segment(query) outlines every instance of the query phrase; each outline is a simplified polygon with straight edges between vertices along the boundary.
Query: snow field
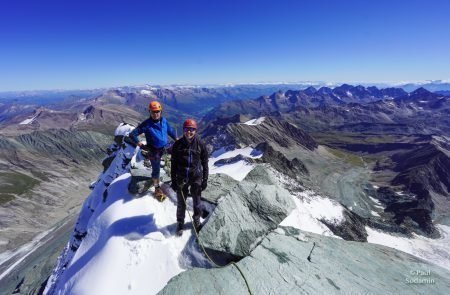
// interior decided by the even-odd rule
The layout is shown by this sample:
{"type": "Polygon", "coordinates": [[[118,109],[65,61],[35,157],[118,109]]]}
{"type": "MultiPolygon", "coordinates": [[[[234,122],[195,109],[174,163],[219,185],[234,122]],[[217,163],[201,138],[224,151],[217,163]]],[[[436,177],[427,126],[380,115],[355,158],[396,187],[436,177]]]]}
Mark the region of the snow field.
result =
{"type": "Polygon", "coordinates": [[[450,227],[445,225],[436,225],[442,237],[438,239],[433,239],[415,234],[413,238],[409,238],[391,235],[371,228],[366,226],[366,230],[368,234],[367,240],[370,243],[378,244],[390,247],[410,254],[450,270],[450,227]]]}
{"type": "Polygon", "coordinates": [[[242,124],[248,125],[252,125],[252,126],[261,124],[265,119],[265,117],[261,117],[253,119],[252,119],[242,124]]]}
{"type": "Polygon", "coordinates": [[[214,165],[215,162],[224,159],[232,158],[236,156],[241,155],[245,157],[256,159],[257,158],[261,158],[263,154],[259,151],[250,147],[247,147],[239,149],[235,149],[231,151],[226,151],[224,147],[212,153],[211,157],[209,159],[209,174],[213,174],[222,173],[227,175],[235,179],[235,180],[242,181],[245,177],[255,166],[254,164],[248,163],[244,160],[241,160],[235,163],[228,164],[219,166],[214,165]]]}
{"type": "Polygon", "coordinates": [[[161,204],[148,194],[136,199],[128,193],[127,188],[131,175],[127,173],[119,177],[111,184],[107,202],[98,205],[88,225],[88,234],[83,240],[79,248],[62,276],[56,289],[56,294],[122,294],[126,293],[135,294],[154,294],[161,290],[171,278],[194,264],[198,266],[208,266],[202,255],[194,244],[190,227],[186,226],[183,237],[174,237],[176,217],[176,205],[172,202],[173,196],[161,204]]]}
{"type": "Polygon", "coordinates": [[[19,123],[19,125],[25,125],[30,124],[35,120],[37,116],[34,116],[34,117],[27,119],[26,119],[19,123]]]}
{"type": "Polygon", "coordinates": [[[320,220],[325,220],[332,223],[338,224],[344,220],[343,211],[343,207],[329,199],[316,195],[311,191],[303,191],[305,192],[295,193],[292,197],[296,205],[296,207],[287,218],[282,221],[281,226],[291,226],[298,229],[319,234],[326,236],[330,236],[340,238],[332,233],[320,220]]]}

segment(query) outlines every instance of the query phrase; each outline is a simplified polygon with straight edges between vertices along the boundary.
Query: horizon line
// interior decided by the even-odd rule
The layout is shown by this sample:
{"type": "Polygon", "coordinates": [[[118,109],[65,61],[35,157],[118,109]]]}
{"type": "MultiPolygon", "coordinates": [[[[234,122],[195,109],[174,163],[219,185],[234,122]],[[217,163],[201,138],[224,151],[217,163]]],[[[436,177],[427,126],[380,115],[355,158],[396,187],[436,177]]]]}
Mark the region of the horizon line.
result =
{"type": "Polygon", "coordinates": [[[450,84],[450,79],[429,79],[431,80],[401,81],[380,81],[376,82],[372,81],[344,81],[340,82],[334,81],[268,81],[225,83],[154,83],[113,86],[103,86],[88,88],[56,88],[16,90],[0,90],[1,94],[10,93],[15,93],[20,92],[24,93],[31,92],[60,92],[79,91],[110,90],[124,88],[128,88],[153,87],[158,88],[181,87],[190,88],[205,87],[210,88],[231,87],[251,85],[287,85],[318,86],[332,87],[346,84],[351,85],[374,86],[378,85],[395,86],[399,87],[411,84],[423,85],[433,83],[450,84]]]}

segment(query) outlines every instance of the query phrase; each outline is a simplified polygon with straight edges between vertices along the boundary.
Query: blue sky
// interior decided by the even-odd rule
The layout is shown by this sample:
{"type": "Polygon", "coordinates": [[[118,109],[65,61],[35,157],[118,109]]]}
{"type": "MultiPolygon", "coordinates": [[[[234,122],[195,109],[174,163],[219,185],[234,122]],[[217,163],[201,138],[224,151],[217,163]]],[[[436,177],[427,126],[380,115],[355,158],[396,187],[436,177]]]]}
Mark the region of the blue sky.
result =
{"type": "Polygon", "coordinates": [[[0,91],[43,89],[67,89],[149,84],[198,84],[297,81],[362,82],[413,81],[433,79],[450,79],[450,1],[418,0],[398,1],[394,0],[328,1],[319,0],[275,1],[193,0],[175,1],[171,0],[73,1],[27,1],[16,0],[0,2],[0,91]]]}

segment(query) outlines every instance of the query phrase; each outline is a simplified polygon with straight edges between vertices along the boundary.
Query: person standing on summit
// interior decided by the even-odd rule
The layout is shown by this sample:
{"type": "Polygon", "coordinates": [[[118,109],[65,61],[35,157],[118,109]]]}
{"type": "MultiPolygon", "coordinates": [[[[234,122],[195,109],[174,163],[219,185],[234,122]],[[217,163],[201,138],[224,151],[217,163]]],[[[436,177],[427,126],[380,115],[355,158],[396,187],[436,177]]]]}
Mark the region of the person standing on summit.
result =
{"type": "Polygon", "coordinates": [[[165,148],[168,143],[168,134],[172,139],[177,140],[174,129],[170,126],[166,119],[161,115],[162,107],[160,103],[156,101],[151,101],[148,107],[148,110],[150,114],[150,118],[147,119],[140,124],[129,134],[129,138],[138,146],[142,149],[148,151],[148,159],[150,160],[152,168],[152,179],[155,189],[154,196],[158,201],[163,201],[165,197],[160,187],[160,164],[162,155],[164,154],[165,148]],[[145,134],[146,141],[146,145],[139,141],[138,135],[143,133],[145,134]]]}
{"type": "Polygon", "coordinates": [[[187,119],[183,125],[183,137],[175,142],[172,149],[171,168],[171,174],[172,188],[177,194],[177,211],[176,216],[177,222],[176,235],[181,236],[183,231],[186,207],[186,200],[189,190],[193,200],[194,211],[193,220],[194,229],[198,232],[201,228],[200,219],[204,214],[201,202],[201,192],[206,189],[208,177],[208,153],[205,145],[196,134],[197,128],[197,123],[192,119],[187,119]]]}

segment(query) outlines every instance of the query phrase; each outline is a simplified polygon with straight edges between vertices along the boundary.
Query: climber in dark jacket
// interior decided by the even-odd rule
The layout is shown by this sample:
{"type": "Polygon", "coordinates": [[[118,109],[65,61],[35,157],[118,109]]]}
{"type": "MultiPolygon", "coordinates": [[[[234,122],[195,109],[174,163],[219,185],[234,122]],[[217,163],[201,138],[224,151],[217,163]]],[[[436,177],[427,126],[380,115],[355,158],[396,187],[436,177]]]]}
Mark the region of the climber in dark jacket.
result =
{"type": "Polygon", "coordinates": [[[197,231],[201,228],[200,217],[203,213],[203,210],[200,197],[202,191],[206,189],[208,177],[208,153],[205,145],[196,134],[197,125],[195,121],[191,119],[187,119],[183,125],[183,137],[175,142],[172,149],[171,171],[172,189],[177,192],[177,224],[176,235],[181,236],[183,231],[185,215],[186,205],[185,201],[189,190],[193,200],[194,209],[193,222],[194,227],[197,231]]]}

